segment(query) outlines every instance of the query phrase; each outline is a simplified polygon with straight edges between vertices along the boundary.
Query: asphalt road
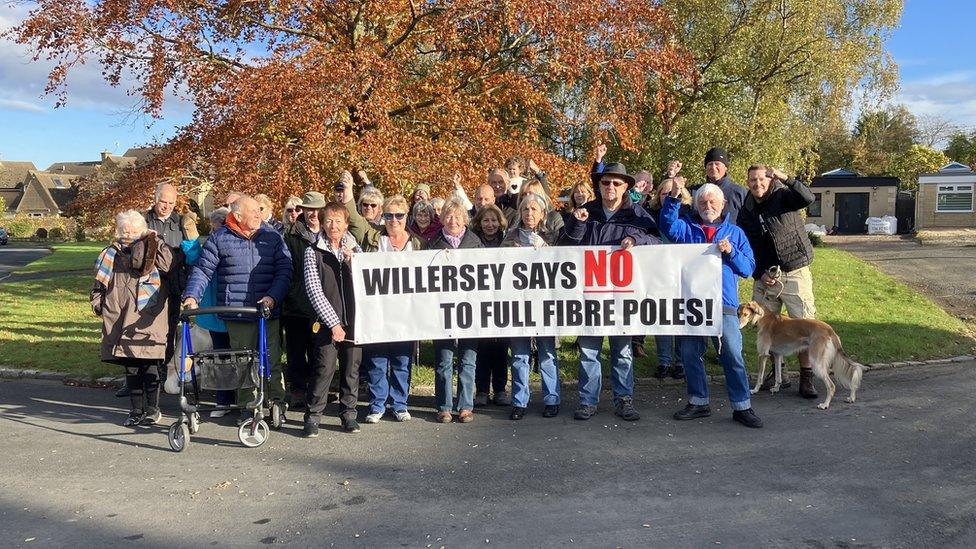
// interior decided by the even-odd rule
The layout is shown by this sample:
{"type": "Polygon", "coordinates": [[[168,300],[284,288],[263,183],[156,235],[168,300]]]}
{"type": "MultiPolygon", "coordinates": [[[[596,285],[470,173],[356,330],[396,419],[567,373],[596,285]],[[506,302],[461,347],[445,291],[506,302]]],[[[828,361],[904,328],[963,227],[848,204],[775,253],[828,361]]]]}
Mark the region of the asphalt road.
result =
{"type": "Polygon", "coordinates": [[[923,246],[913,240],[883,235],[852,235],[846,236],[828,237],[832,245],[852,253],[889,275],[917,289],[934,300],[955,316],[972,319],[976,317],[976,279],[972,275],[976,262],[976,247],[928,244],[923,246]]]}
{"type": "Polygon", "coordinates": [[[50,253],[50,250],[43,248],[17,248],[8,245],[4,246],[0,246],[0,281],[4,280],[13,271],[25,265],[50,253]]]}
{"type": "Polygon", "coordinates": [[[329,418],[318,440],[299,439],[299,425],[289,424],[258,449],[242,448],[230,423],[205,425],[182,455],[169,451],[163,428],[120,428],[126,405],[107,390],[74,388],[42,381],[0,381],[0,424],[7,461],[0,491],[0,546],[153,547],[194,546],[465,547],[971,547],[976,546],[976,488],[974,363],[868,372],[857,404],[838,402],[826,413],[793,394],[759,395],[753,403],[767,427],[753,431],[732,423],[722,389],[713,391],[713,417],[681,424],[669,415],[682,404],[683,388],[637,388],[642,420],[625,425],[605,409],[590,422],[573,421],[571,396],[558,419],[543,419],[537,404],[519,424],[507,420],[507,410],[494,408],[467,425],[433,423],[432,398],[412,398],[418,412],[410,423],[381,422],[353,435],[337,432],[337,419],[329,418]]]}

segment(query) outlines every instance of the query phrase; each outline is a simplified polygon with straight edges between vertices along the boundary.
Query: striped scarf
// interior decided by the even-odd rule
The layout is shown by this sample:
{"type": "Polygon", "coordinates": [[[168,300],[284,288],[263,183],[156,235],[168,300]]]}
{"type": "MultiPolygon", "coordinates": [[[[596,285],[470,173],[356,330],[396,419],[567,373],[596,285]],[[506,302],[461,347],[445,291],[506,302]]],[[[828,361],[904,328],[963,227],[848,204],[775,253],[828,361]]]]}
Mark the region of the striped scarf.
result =
{"type": "MultiPolygon", "coordinates": [[[[120,246],[127,246],[133,243],[127,241],[120,240],[103,250],[96,261],[96,280],[107,288],[111,279],[115,258],[120,246]]],[[[158,269],[154,268],[149,274],[138,279],[137,300],[137,310],[141,311],[153,302],[160,289],[161,279],[158,269]]]]}

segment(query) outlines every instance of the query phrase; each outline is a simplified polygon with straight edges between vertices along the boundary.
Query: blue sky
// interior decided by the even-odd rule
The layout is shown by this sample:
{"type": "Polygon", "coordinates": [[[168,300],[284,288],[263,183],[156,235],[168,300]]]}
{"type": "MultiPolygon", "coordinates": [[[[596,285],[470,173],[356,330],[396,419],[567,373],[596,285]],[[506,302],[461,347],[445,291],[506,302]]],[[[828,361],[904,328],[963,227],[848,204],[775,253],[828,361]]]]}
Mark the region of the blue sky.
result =
{"type": "MultiPolygon", "coordinates": [[[[54,98],[42,95],[49,64],[30,63],[24,49],[8,42],[0,43],[0,160],[31,160],[42,170],[55,161],[96,160],[103,149],[115,153],[171,136],[178,126],[188,121],[191,113],[187,105],[174,102],[167,106],[161,121],[131,114],[136,101],[121,89],[113,89],[101,80],[99,66],[84,66],[71,77],[67,107],[54,109],[54,98]]],[[[965,128],[976,128],[976,68],[971,59],[976,49],[972,24],[976,19],[976,0],[906,0],[902,23],[887,45],[900,69],[900,91],[894,101],[906,104],[915,114],[944,116],[965,128]]],[[[14,25],[26,15],[25,8],[12,6],[0,0],[0,29],[14,25]]]]}

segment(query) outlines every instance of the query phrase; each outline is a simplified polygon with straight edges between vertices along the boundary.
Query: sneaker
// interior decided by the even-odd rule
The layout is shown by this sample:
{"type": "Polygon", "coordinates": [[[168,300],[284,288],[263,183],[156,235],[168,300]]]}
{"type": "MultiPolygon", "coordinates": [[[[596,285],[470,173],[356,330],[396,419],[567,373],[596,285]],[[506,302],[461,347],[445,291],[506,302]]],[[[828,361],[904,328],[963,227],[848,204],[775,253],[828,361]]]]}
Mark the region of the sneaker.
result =
{"type": "Polygon", "coordinates": [[[511,399],[507,392],[501,391],[503,392],[496,393],[495,398],[495,404],[499,406],[510,406],[512,403],[511,399]]]}
{"type": "Polygon", "coordinates": [[[396,411],[394,412],[396,420],[399,422],[403,422],[410,421],[412,418],[411,414],[406,410],[396,411]]]}
{"type": "Polygon", "coordinates": [[[161,421],[162,417],[161,412],[157,409],[149,409],[142,418],[139,423],[141,425],[148,426],[155,425],[161,421]]]}
{"type": "Polygon", "coordinates": [[[375,424],[379,423],[382,417],[383,413],[381,412],[375,412],[369,414],[364,418],[364,422],[368,424],[375,424]]]}
{"type": "Polygon", "coordinates": [[[543,417],[548,418],[556,417],[558,414],[560,409],[559,405],[545,405],[543,413],[543,417]]]}
{"type": "Polygon", "coordinates": [[[226,416],[229,412],[229,410],[214,410],[210,412],[209,417],[212,419],[218,419],[226,416]]]}
{"type": "Polygon", "coordinates": [[[121,425],[125,427],[131,427],[139,425],[143,417],[143,413],[141,412],[132,411],[122,423],[121,425]]]}
{"type": "Polygon", "coordinates": [[[526,411],[526,407],[522,407],[514,406],[510,414],[510,419],[515,421],[523,419],[526,411]]]}
{"type": "Polygon", "coordinates": [[[674,419],[679,420],[689,420],[706,417],[710,416],[710,409],[708,405],[695,405],[688,403],[685,408],[673,414],[674,419]]]}
{"type": "Polygon", "coordinates": [[[615,406],[615,414],[626,421],[635,421],[640,419],[640,415],[634,407],[633,402],[631,397],[622,397],[615,406]]]}
{"type": "Polygon", "coordinates": [[[574,419],[579,420],[587,420],[598,414],[597,413],[597,406],[581,405],[574,414],[574,419]]]}
{"type": "Polygon", "coordinates": [[[437,413],[437,417],[436,418],[437,422],[442,423],[451,423],[453,420],[451,413],[447,411],[442,411],[437,413]]]}
{"type": "Polygon", "coordinates": [[[686,376],[683,367],[680,365],[676,365],[673,369],[671,373],[671,377],[677,380],[684,379],[686,376]]]}
{"type": "Polygon", "coordinates": [[[303,438],[317,438],[319,435],[319,424],[312,422],[305,422],[302,434],[303,438]]]}
{"type": "Polygon", "coordinates": [[[670,365],[658,365],[657,369],[653,376],[658,379],[663,379],[669,376],[671,368],[670,365]]]}
{"type": "Polygon", "coordinates": [[[478,407],[488,406],[489,394],[482,392],[477,392],[474,398],[474,406],[478,407]]]}
{"type": "Polygon", "coordinates": [[[458,421],[461,423],[469,423],[473,421],[474,417],[473,411],[465,409],[466,410],[461,410],[458,417],[458,421]]]}
{"type": "Polygon", "coordinates": [[[738,410],[733,412],[733,420],[751,428],[759,428],[763,427],[763,422],[754,412],[751,408],[744,410],[738,410]]]}

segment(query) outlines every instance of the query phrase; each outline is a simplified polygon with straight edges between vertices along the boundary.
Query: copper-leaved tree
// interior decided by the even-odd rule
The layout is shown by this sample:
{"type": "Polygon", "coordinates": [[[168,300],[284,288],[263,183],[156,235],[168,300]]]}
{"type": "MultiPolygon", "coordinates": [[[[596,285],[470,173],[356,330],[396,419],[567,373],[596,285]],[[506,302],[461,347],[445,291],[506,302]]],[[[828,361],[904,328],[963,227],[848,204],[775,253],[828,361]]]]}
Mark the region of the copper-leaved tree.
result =
{"type": "Polygon", "coordinates": [[[408,191],[417,182],[427,182],[443,193],[455,171],[463,172],[468,188],[483,180],[485,171],[513,153],[532,158],[561,186],[585,175],[587,166],[552,143],[570,135],[612,133],[623,148],[634,145],[641,116],[656,100],[648,84],[688,70],[689,62],[676,47],[669,15],[648,0],[617,0],[613,2],[472,0],[233,0],[222,2],[195,0],[40,0],[36,9],[9,36],[59,63],[50,76],[48,91],[70,100],[65,78],[78,62],[101,62],[109,83],[134,82],[145,112],[158,115],[169,90],[174,89],[195,105],[192,118],[150,163],[124,176],[127,184],[93,187],[84,203],[89,212],[144,201],[155,181],[188,175],[211,182],[218,189],[259,190],[278,198],[310,189],[327,189],[341,170],[363,168],[388,192],[408,191]]]}

